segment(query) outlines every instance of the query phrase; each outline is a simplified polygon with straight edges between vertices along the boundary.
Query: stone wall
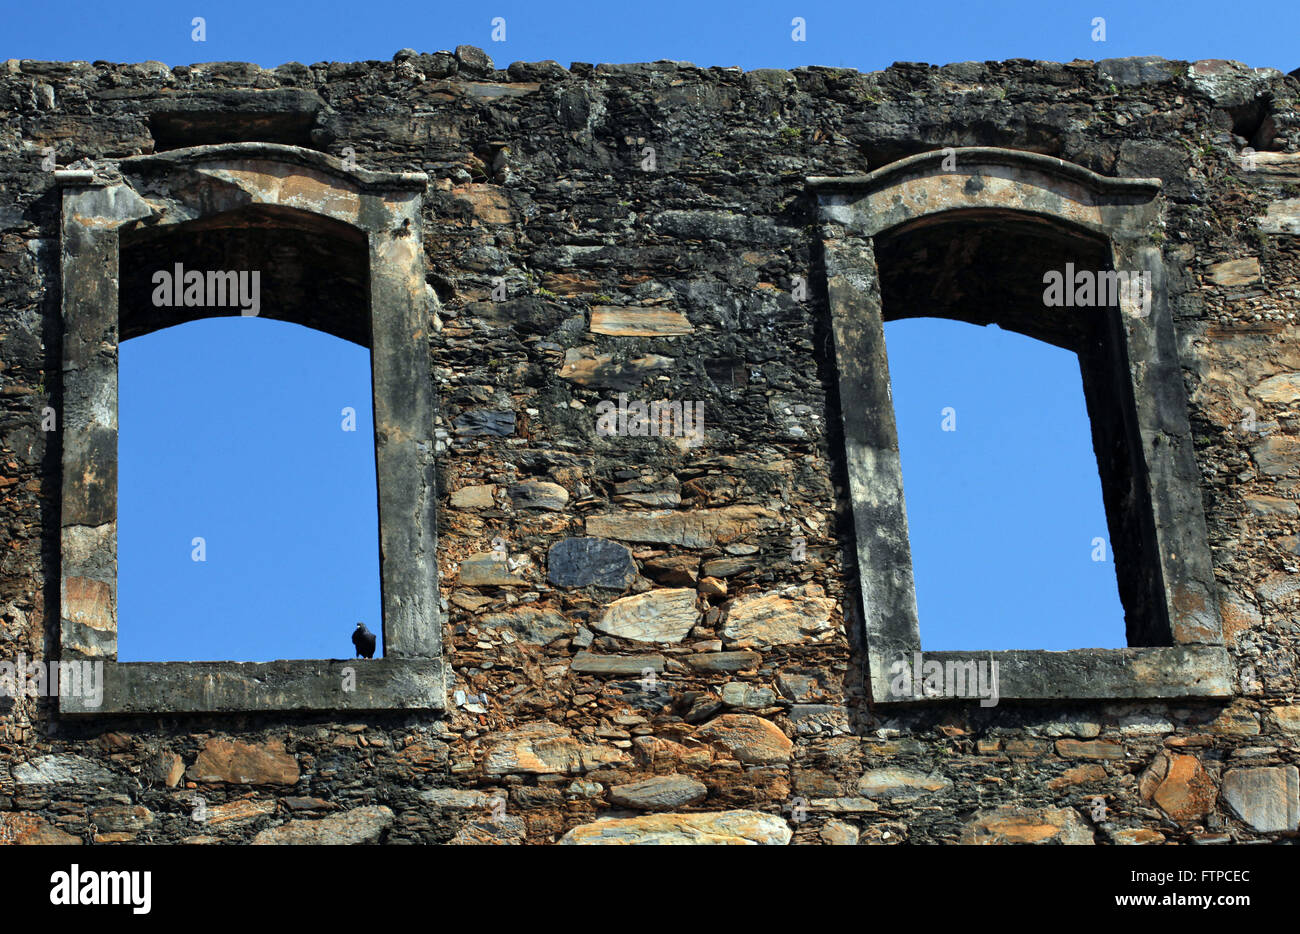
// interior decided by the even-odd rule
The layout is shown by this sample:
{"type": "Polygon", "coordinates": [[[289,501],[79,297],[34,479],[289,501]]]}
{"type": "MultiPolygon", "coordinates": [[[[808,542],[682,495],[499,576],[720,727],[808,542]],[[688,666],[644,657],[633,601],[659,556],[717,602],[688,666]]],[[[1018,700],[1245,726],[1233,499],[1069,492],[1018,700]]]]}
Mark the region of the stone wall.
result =
{"type": "Polygon", "coordinates": [[[1283,839],[1297,830],[1300,470],[1300,348],[1294,309],[1300,290],[1300,85],[1294,77],[1226,62],[1109,61],[900,64],[871,75],[835,68],[748,71],[683,64],[494,66],[482,51],[463,46],[454,53],[399,52],[392,62],[168,66],[7,61],[0,78],[0,658],[58,656],[60,450],[41,413],[61,406],[60,194],[49,166],[102,171],[124,157],[189,146],[250,140],[315,148],[374,171],[428,173],[424,218],[432,374],[438,395],[439,568],[448,677],[447,712],[69,716],[44,697],[0,700],[0,839],[21,842],[598,842],[636,837],[843,843],[1052,842],[1092,844],[1283,839]],[[868,699],[853,525],[811,176],[856,175],[922,151],[989,145],[1050,155],[1106,176],[1160,178],[1164,256],[1234,689],[1229,700],[879,706],[868,699]],[[596,406],[619,396],[703,402],[706,443],[596,435],[596,406]],[[493,560],[493,539],[504,539],[509,561],[493,560]],[[791,556],[794,535],[806,540],[805,561],[791,556]]]}

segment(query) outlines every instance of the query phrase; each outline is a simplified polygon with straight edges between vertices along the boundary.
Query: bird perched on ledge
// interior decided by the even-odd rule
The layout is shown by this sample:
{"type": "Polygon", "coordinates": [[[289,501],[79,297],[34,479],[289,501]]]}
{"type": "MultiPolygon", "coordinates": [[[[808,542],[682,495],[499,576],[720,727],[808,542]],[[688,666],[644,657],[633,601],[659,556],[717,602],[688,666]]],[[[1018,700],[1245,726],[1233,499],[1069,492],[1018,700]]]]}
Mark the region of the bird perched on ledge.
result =
{"type": "Polygon", "coordinates": [[[368,659],[372,659],[376,648],[377,637],[375,633],[369,631],[363,622],[358,622],[357,627],[352,636],[352,640],[358,656],[368,659]]]}

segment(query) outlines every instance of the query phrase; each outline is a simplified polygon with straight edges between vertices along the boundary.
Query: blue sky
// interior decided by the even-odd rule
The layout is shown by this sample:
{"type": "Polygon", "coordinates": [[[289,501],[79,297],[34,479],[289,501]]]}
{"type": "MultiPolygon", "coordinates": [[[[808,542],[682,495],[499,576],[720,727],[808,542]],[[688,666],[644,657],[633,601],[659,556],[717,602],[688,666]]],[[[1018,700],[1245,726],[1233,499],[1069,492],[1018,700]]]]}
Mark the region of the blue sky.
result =
{"type": "Polygon", "coordinates": [[[885,333],[898,429],[923,648],[939,650],[1120,647],[1127,643],[1078,360],[1074,353],[1010,331],[947,320],[919,318],[886,322],[885,333]]]}
{"type": "MultiPolygon", "coordinates": [[[[224,318],[171,328],[122,345],[120,652],[124,660],[301,658],[350,656],[349,633],[359,618],[380,629],[368,352],[329,336],[265,319],[224,318]],[[342,432],[340,410],[350,404],[359,413],[356,432],[342,432]],[[192,561],[195,536],[205,539],[206,561],[192,561]]],[[[389,9],[354,2],[100,3],[9,3],[1,15],[0,58],[191,62],[237,60],[262,64],[388,59],[400,48],[434,51],[466,43],[484,47],[496,61],[629,62],[669,59],[752,68],[817,64],[877,70],[895,61],[947,62],[1018,57],[1059,61],[1142,55],[1184,59],[1227,58],[1289,71],[1300,66],[1300,5],[1290,0],[1231,7],[1209,2],[933,2],[921,3],[736,2],[411,4],[389,9]],[[506,19],[506,42],[491,41],[492,19],[506,19]],[[191,41],[194,16],[205,18],[206,42],[191,41]],[[806,41],[791,41],[793,18],[804,18],[806,41]],[[1092,41],[1095,17],[1105,17],[1106,41],[1092,41]]],[[[1062,648],[1124,644],[1112,564],[1091,561],[1093,537],[1107,536],[1076,363],[1069,354],[1015,335],[983,329],[981,355],[968,353],[972,327],[950,322],[892,322],[887,333],[898,413],[924,643],[927,648],[1062,648]],[[988,374],[1015,372],[1037,382],[1034,393],[996,383],[988,374]],[[942,409],[956,410],[957,431],[942,432],[942,409]]]]}
{"type": "Polygon", "coordinates": [[[222,317],[185,323],[121,343],[119,363],[119,658],[126,661],[327,658],[351,655],[349,638],[357,620],[380,632],[377,507],[369,351],[363,347],[299,325],[256,317],[222,317]],[[346,418],[344,408],[355,409],[355,421],[346,418]]]}
{"type": "Polygon", "coordinates": [[[515,60],[630,62],[670,59],[753,68],[820,64],[876,70],[896,61],[946,62],[1020,57],[1058,61],[1140,55],[1188,59],[1229,58],[1288,71],[1300,66],[1295,40],[1300,24],[1300,5],[1288,0],[1259,0],[1238,6],[1195,0],[1153,2],[1086,0],[894,3],[731,0],[604,3],[560,2],[413,3],[392,7],[326,0],[309,4],[268,0],[179,4],[171,0],[44,4],[6,2],[0,48],[4,57],[128,61],[159,60],[171,65],[236,59],[271,66],[288,61],[312,62],[388,59],[400,48],[434,51],[464,43],[483,46],[501,66],[515,60]],[[206,18],[206,42],[191,42],[191,20],[197,15],[206,18]],[[796,15],[807,21],[806,42],[792,42],[790,22],[796,15]],[[506,42],[491,42],[491,19],[506,18],[506,42]],[[1106,42],[1092,42],[1092,19],[1106,19],[1106,42]]]}

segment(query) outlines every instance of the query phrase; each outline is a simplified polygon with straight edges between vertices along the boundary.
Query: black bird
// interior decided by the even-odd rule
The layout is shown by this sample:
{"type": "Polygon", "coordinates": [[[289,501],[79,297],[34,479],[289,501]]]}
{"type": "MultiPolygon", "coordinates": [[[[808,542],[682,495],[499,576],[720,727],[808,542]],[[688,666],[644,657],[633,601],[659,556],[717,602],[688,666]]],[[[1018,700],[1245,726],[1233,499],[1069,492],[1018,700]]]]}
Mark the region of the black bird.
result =
{"type": "Polygon", "coordinates": [[[369,631],[363,622],[359,622],[352,636],[352,641],[356,649],[358,656],[368,659],[372,659],[376,648],[377,636],[369,631]]]}

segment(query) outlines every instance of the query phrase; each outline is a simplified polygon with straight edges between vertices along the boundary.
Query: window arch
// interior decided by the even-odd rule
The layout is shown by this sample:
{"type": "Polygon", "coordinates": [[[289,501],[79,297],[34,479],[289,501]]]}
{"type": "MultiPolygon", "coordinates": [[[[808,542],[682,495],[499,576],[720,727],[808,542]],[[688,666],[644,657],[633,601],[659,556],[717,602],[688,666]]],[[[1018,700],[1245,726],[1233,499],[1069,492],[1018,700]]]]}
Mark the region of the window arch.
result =
{"type": "Polygon", "coordinates": [[[63,658],[105,662],[105,692],[102,706],[88,710],[79,698],[61,698],[61,709],[74,713],[419,707],[445,706],[437,584],[433,444],[434,400],[427,355],[428,324],[421,239],[422,174],[375,173],[347,167],[331,156],[290,146],[238,142],[121,160],[118,174],[72,171],[57,173],[63,188],[63,316],[64,336],[61,632],[63,658]],[[274,663],[117,663],[116,574],[117,342],[187,317],[204,317],[194,305],[168,308],[153,303],[157,265],[147,261],[164,239],[180,253],[183,280],[185,256],[233,256],[254,269],[276,263],[265,284],[277,298],[273,313],[371,347],[385,657],[359,665],[336,660],[274,663]],[[330,255],[323,275],[320,254],[330,255]]]}
{"type": "Polygon", "coordinates": [[[1173,326],[1165,295],[1163,259],[1155,244],[1160,212],[1158,180],[1105,178],[1079,166],[1036,154],[980,147],[922,153],[861,177],[809,179],[817,195],[858,551],[861,597],[874,702],[910,703],[925,699],[921,693],[897,691],[899,666],[934,660],[942,665],[977,660],[1000,663],[1000,697],[1020,699],[1223,696],[1230,686],[1173,326]],[[924,654],[919,631],[883,323],[891,306],[904,314],[938,304],[957,320],[1000,324],[1079,352],[1117,561],[1129,568],[1119,581],[1126,600],[1128,649],[924,654]],[[1148,290],[1126,289],[1089,308],[1046,305],[1043,270],[1065,265],[1075,272],[1136,274],[1148,290]]]}

